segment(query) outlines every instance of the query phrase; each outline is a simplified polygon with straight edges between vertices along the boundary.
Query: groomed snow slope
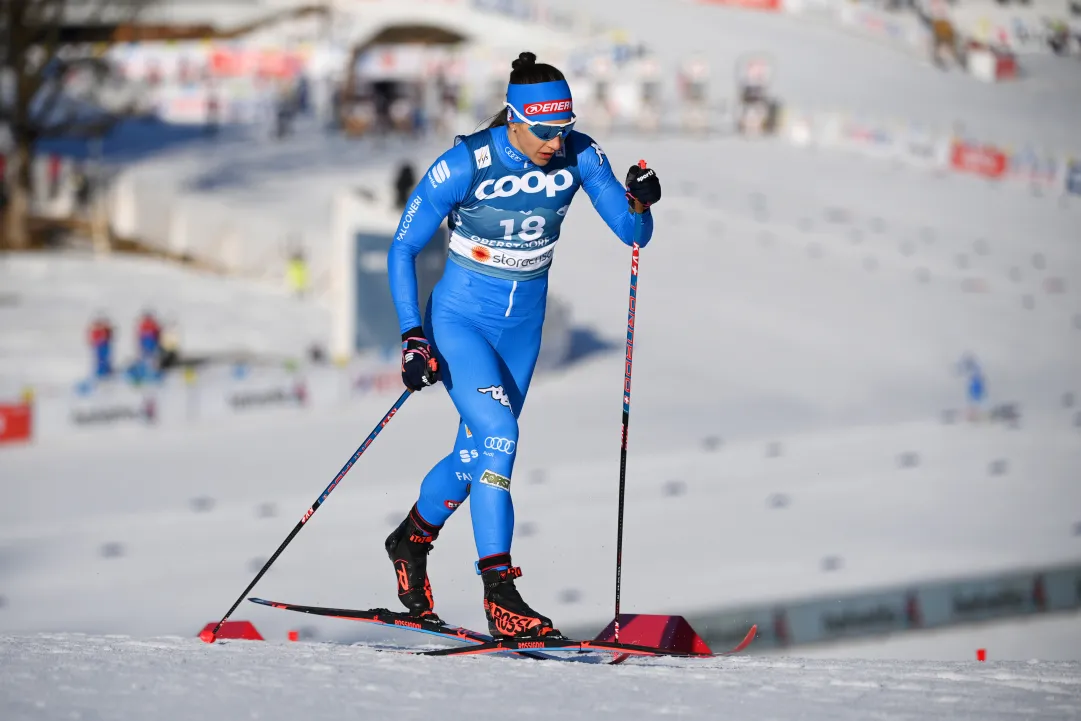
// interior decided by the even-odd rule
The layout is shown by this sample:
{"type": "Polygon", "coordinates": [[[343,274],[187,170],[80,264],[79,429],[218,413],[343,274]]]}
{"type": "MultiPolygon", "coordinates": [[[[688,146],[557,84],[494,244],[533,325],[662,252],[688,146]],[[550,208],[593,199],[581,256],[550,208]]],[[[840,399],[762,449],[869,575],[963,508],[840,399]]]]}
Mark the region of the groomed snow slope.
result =
{"type": "Polygon", "coordinates": [[[208,646],[192,639],[49,635],[36,637],[0,637],[0,714],[6,721],[78,719],[123,720],[151,718],[167,721],[250,718],[266,721],[365,719],[564,719],[590,721],[672,717],[698,719],[799,719],[803,721],[865,721],[870,718],[909,721],[943,718],[987,721],[1023,719],[1064,721],[1081,717],[1081,666],[1075,663],[933,663],[742,658],[718,660],[630,662],[620,667],[534,662],[508,658],[428,659],[341,645],[234,642],[208,646]]]}

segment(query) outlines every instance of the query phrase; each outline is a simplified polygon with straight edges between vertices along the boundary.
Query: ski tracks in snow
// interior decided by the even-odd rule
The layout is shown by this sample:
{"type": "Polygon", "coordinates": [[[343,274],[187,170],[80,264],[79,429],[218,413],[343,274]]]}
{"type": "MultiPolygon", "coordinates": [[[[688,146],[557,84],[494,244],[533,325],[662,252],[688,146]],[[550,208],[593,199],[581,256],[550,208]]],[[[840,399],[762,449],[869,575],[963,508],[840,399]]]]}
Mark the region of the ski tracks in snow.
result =
{"type": "Polygon", "coordinates": [[[708,660],[636,659],[618,667],[540,662],[511,658],[423,658],[358,646],[298,643],[222,642],[209,647],[196,639],[43,634],[0,637],[0,716],[7,721],[50,719],[156,719],[163,721],[218,719],[292,720],[297,719],[490,719],[523,718],[606,719],[677,718],[833,721],[956,719],[1081,719],[1081,663],[949,663],[909,661],[819,660],[752,657],[708,660]]]}

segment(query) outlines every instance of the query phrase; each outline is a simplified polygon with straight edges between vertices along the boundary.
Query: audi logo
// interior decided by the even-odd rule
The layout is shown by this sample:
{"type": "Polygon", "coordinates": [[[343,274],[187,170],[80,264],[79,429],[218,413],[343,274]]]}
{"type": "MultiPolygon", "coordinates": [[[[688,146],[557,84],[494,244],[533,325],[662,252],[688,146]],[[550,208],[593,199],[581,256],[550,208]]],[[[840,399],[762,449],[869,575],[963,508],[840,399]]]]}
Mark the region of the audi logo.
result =
{"type": "Polygon", "coordinates": [[[486,437],[484,444],[486,449],[493,450],[497,450],[508,454],[512,454],[516,446],[516,442],[509,439],[498,437],[486,437]]]}

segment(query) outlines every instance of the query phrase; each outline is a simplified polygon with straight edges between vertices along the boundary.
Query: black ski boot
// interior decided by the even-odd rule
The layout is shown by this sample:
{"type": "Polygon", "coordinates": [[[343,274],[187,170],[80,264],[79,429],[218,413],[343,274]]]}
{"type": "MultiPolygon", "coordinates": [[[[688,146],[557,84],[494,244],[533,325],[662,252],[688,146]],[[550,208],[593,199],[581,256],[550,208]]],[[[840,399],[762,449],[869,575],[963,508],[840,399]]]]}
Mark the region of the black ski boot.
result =
{"type": "Polygon", "coordinates": [[[425,616],[438,620],[433,610],[434,602],[430,584],[426,570],[427,555],[433,548],[432,543],[437,537],[441,527],[432,526],[423,520],[414,505],[407,517],[386,540],[385,547],[394,566],[397,577],[398,593],[399,599],[412,615],[425,616]]]}
{"type": "Polygon", "coordinates": [[[554,627],[551,620],[535,611],[527,605],[516,588],[514,580],[522,575],[521,568],[511,567],[509,553],[483,559],[477,566],[481,569],[484,586],[484,608],[491,634],[498,638],[514,637],[519,638],[547,638],[558,639],[563,637],[554,627]],[[508,566],[501,571],[493,566],[508,566]]]}

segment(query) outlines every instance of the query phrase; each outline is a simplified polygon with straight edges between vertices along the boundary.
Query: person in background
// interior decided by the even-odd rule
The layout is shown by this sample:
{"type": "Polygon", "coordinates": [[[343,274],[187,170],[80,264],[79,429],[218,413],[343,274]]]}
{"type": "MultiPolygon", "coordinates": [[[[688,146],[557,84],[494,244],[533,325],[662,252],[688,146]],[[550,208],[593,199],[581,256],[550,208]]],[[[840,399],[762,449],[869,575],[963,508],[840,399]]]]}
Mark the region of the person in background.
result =
{"type": "Polygon", "coordinates": [[[148,310],[142,314],[137,327],[138,349],[138,359],[139,375],[144,380],[158,377],[161,351],[161,326],[153,313],[148,310]]]}
{"type": "Polygon", "coordinates": [[[410,162],[403,162],[396,177],[394,186],[395,196],[394,208],[400,210],[405,208],[411,192],[417,182],[415,170],[410,162]]]}
{"type": "Polygon", "coordinates": [[[100,312],[91,323],[88,332],[88,341],[93,352],[94,364],[94,378],[99,379],[109,378],[112,374],[112,356],[113,328],[106,316],[100,312]]]}
{"type": "Polygon", "coordinates": [[[161,349],[160,358],[160,370],[164,372],[178,364],[180,360],[180,337],[178,327],[174,318],[166,323],[160,335],[160,345],[161,349]]]}
{"type": "Polygon", "coordinates": [[[968,417],[970,421],[978,421],[981,416],[981,408],[986,396],[986,382],[984,372],[973,354],[967,354],[960,360],[959,371],[966,377],[968,382],[966,387],[968,403],[968,417]]]}
{"type": "Polygon", "coordinates": [[[286,272],[287,282],[290,290],[295,294],[297,298],[304,298],[308,287],[308,269],[305,256],[303,250],[295,250],[288,261],[286,272]]]}

